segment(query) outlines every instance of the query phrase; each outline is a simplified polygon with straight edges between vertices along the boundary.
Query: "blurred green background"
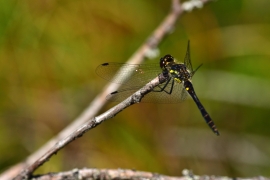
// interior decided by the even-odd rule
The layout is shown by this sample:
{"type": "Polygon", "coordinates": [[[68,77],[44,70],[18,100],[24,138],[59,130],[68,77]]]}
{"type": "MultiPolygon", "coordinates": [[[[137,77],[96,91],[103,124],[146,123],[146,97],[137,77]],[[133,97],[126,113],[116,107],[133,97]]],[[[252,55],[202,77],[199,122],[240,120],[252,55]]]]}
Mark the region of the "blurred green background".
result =
{"type": "MultiPolygon", "coordinates": [[[[184,58],[187,40],[191,40],[191,56],[194,68],[203,62],[203,65],[195,75],[193,81],[197,94],[219,129],[221,137],[215,136],[205,123],[195,104],[190,98],[181,104],[138,104],[128,108],[114,118],[107,121],[66,147],[39,169],[36,173],[45,173],[85,167],[94,168],[124,168],[155,172],[175,176],[180,176],[184,168],[192,169],[195,174],[238,176],[242,177],[263,175],[270,176],[270,30],[270,0],[218,0],[208,4],[201,9],[184,14],[178,22],[172,34],[167,37],[159,47],[160,55],[151,62],[159,62],[159,57],[169,53],[180,60],[184,58]]],[[[170,1],[160,0],[134,0],[96,1],[84,0],[76,1],[66,0],[26,1],[10,0],[0,2],[0,155],[0,168],[2,172],[12,165],[19,162],[36,150],[70,123],[86,108],[107,82],[95,75],[95,67],[104,62],[125,62],[145,40],[167,14],[171,6],[170,1]]],[[[109,103],[99,112],[101,113],[112,107],[114,103],[109,103]]]]}

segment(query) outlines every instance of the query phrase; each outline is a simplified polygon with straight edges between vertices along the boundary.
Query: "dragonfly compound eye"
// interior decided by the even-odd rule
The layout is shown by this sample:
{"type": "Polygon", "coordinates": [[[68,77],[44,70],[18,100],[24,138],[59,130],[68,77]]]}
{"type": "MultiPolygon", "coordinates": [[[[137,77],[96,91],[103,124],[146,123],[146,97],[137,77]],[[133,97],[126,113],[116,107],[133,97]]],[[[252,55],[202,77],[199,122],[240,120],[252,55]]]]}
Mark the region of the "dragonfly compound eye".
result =
{"type": "Polygon", "coordinates": [[[169,55],[166,55],[160,59],[160,68],[164,70],[168,64],[172,63],[173,61],[174,63],[174,59],[171,55],[167,54],[169,55]]]}

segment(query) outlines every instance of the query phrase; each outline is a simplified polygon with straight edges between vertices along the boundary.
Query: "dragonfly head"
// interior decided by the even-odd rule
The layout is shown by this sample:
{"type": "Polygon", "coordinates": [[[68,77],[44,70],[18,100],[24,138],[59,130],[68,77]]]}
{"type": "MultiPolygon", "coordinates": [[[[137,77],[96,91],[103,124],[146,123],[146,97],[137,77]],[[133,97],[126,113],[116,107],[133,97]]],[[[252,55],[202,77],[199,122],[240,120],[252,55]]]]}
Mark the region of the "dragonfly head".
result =
{"type": "Polygon", "coordinates": [[[169,64],[170,65],[174,63],[174,57],[172,57],[172,56],[168,54],[166,55],[160,59],[160,67],[162,70],[166,70],[166,68],[169,64]]]}

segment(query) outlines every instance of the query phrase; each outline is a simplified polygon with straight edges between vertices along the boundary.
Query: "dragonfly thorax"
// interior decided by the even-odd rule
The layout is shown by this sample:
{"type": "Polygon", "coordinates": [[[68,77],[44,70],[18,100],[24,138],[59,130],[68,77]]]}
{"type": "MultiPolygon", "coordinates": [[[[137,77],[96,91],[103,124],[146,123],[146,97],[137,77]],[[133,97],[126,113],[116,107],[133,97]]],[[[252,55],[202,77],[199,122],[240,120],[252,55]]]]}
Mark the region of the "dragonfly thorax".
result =
{"type": "Polygon", "coordinates": [[[192,76],[190,72],[187,68],[185,64],[179,63],[181,64],[175,64],[170,67],[169,71],[171,76],[176,80],[180,82],[190,80],[192,76]]]}

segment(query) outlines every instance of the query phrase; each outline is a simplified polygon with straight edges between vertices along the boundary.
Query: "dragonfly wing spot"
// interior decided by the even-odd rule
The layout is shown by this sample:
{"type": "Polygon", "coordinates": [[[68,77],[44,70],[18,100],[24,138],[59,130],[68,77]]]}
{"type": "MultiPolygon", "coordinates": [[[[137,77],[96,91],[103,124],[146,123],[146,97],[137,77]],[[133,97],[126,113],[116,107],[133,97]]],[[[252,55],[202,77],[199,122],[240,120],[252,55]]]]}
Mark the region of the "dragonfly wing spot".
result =
{"type": "Polygon", "coordinates": [[[104,63],[100,65],[104,66],[108,66],[110,64],[108,63],[104,63]]]}

